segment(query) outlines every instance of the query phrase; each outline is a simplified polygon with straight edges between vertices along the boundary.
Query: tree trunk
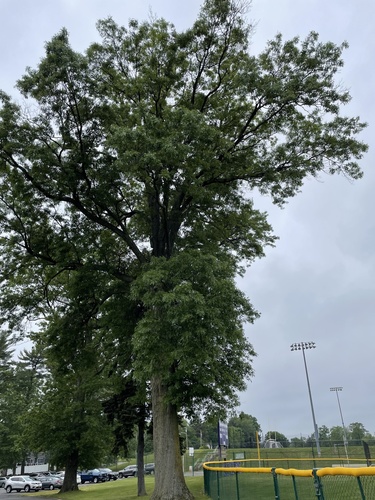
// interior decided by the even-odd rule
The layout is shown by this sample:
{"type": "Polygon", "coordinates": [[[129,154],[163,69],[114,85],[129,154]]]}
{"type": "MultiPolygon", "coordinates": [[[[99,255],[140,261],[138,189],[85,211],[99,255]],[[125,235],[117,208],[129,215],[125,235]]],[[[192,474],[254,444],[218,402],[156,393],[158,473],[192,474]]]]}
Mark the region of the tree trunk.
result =
{"type": "Polygon", "coordinates": [[[78,490],[77,480],[78,460],[78,450],[73,450],[66,462],[65,467],[65,472],[63,484],[60,490],[60,493],[64,493],[70,491],[74,491],[78,490]]]}
{"type": "Polygon", "coordinates": [[[138,485],[138,496],[145,496],[147,495],[146,491],[144,473],[144,437],[145,427],[144,410],[138,423],[138,432],[137,449],[137,453],[138,479],[137,477],[138,485]]]}
{"type": "Polygon", "coordinates": [[[156,375],[152,380],[151,385],[152,395],[153,429],[154,450],[155,462],[155,488],[150,500],[191,500],[194,498],[188,489],[186,485],[182,468],[182,461],[180,451],[178,420],[177,407],[166,402],[166,389],[162,384],[159,378],[156,375]]]}

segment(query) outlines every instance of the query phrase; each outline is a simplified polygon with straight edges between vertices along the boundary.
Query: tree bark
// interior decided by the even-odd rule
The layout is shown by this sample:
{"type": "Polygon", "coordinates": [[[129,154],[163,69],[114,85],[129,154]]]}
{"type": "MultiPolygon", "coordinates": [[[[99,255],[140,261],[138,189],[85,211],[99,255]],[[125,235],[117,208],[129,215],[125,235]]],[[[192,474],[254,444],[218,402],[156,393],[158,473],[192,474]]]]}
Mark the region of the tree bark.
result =
{"type": "Polygon", "coordinates": [[[155,488],[150,500],[191,500],[194,498],[188,489],[186,485],[182,468],[182,462],[180,448],[177,408],[166,401],[166,388],[157,376],[154,376],[151,382],[152,398],[154,448],[155,466],[155,488]]]}
{"type": "Polygon", "coordinates": [[[74,491],[78,490],[77,480],[78,460],[78,450],[73,450],[65,464],[65,471],[63,484],[60,490],[60,493],[64,493],[70,491],[74,491]]]}

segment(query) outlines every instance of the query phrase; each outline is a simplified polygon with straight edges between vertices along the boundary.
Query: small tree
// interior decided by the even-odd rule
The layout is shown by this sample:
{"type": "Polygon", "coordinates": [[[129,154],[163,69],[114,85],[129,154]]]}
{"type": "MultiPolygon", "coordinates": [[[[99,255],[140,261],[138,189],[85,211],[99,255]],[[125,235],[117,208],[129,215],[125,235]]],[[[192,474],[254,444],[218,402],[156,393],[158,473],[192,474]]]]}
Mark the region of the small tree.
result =
{"type": "Polygon", "coordinates": [[[98,466],[104,456],[109,456],[112,447],[111,432],[102,408],[103,401],[112,393],[108,376],[110,368],[106,351],[111,343],[109,334],[104,339],[98,316],[98,308],[103,301],[104,285],[97,276],[87,274],[86,268],[71,273],[69,281],[60,280],[59,294],[54,297],[55,307],[46,316],[44,329],[35,332],[32,337],[38,347],[43,350],[45,361],[50,373],[50,379],[45,392],[29,414],[27,422],[28,428],[32,430],[32,442],[41,449],[48,450],[50,459],[55,465],[65,468],[64,481],[61,492],[77,490],[77,468],[90,468],[98,466]],[[55,306],[60,302],[59,308],[55,306]]]}
{"type": "Polygon", "coordinates": [[[329,445],[330,437],[330,431],[328,427],[324,425],[320,427],[319,428],[319,440],[322,446],[326,446],[329,445]]]}
{"type": "Polygon", "coordinates": [[[23,457],[15,444],[15,440],[17,429],[17,420],[19,416],[19,409],[16,400],[14,390],[16,386],[14,383],[15,375],[15,364],[13,358],[14,349],[12,349],[10,341],[4,331],[0,331],[0,381],[1,385],[0,398],[0,469],[13,468],[15,463],[20,462],[23,457]]]}
{"type": "Polygon", "coordinates": [[[146,398],[144,394],[145,390],[141,390],[130,373],[127,377],[121,377],[119,389],[110,398],[103,402],[103,408],[109,422],[110,422],[114,436],[114,440],[113,453],[117,456],[121,450],[126,458],[129,453],[129,444],[136,433],[137,451],[137,461],[138,471],[137,475],[138,487],[138,496],[146,496],[146,488],[144,478],[144,459],[145,443],[146,419],[149,415],[149,409],[145,402],[146,398]]]}
{"type": "Polygon", "coordinates": [[[358,422],[354,422],[354,423],[349,424],[348,428],[349,432],[349,437],[351,441],[356,441],[356,444],[361,444],[360,441],[365,438],[369,436],[369,433],[362,423],[358,422]]]}
{"type": "Polygon", "coordinates": [[[14,444],[19,451],[22,457],[21,464],[21,474],[24,474],[27,456],[32,452],[39,449],[33,447],[32,439],[30,439],[30,429],[28,425],[28,417],[34,406],[43,396],[46,382],[48,379],[48,373],[46,369],[44,357],[38,347],[34,347],[30,350],[23,350],[18,357],[18,361],[14,363],[14,375],[13,384],[15,391],[14,397],[17,403],[18,413],[16,423],[18,428],[14,440],[14,444]]]}
{"type": "Polygon", "coordinates": [[[5,339],[6,333],[2,332],[0,336],[0,375],[2,387],[0,398],[0,436],[2,445],[0,451],[0,467],[5,468],[11,468],[15,471],[17,463],[21,464],[21,473],[24,473],[25,464],[29,454],[39,449],[33,448],[28,425],[28,416],[33,406],[42,396],[46,379],[46,371],[41,353],[35,348],[22,351],[17,359],[12,358],[13,351],[10,347],[10,342],[5,339]]]}
{"type": "Polygon", "coordinates": [[[330,439],[333,444],[337,444],[338,442],[342,442],[344,437],[343,430],[342,426],[334,426],[330,428],[330,439]]]}
{"type": "Polygon", "coordinates": [[[299,437],[294,437],[290,439],[290,447],[302,447],[306,446],[306,441],[303,437],[297,438],[299,437]]]}
{"type": "Polygon", "coordinates": [[[265,440],[274,440],[278,442],[280,442],[283,447],[288,447],[290,443],[287,437],[281,433],[276,431],[268,431],[265,435],[265,440]]]}
{"type": "MultiPolygon", "coordinates": [[[[234,429],[234,435],[235,443],[237,447],[250,447],[248,448],[256,447],[257,440],[256,435],[257,433],[261,432],[261,428],[256,418],[243,412],[242,412],[237,416],[231,418],[228,423],[228,427],[234,429]]],[[[232,441],[231,448],[235,446],[232,441]]]]}

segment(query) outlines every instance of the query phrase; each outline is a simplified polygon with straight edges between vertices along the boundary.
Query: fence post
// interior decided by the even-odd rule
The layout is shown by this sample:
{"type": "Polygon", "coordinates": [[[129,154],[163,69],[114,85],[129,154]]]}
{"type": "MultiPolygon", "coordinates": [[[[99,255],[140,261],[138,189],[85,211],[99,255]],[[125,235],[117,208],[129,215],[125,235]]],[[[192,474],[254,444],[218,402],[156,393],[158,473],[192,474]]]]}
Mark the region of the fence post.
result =
{"type": "Polygon", "coordinates": [[[357,477],[357,480],[361,496],[362,500],[366,500],[366,498],[363,488],[360,478],[361,477],[357,477]]]}
{"type": "Polygon", "coordinates": [[[203,470],[204,476],[204,490],[205,494],[211,496],[210,493],[211,493],[209,483],[209,477],[208,477],[211,472],[206,469],[203,470]]]}
{"type": "Polygon", "coordinates": [[[323,490],[323,486],[322,483],[317,475],[317,469],[314,468],[312,471],[314,479],[314,484],[316,492],[316,497],[321,500],[324,500],[323,490]]]}
{"type": "Polygon", "coordinates": [[[220,500],[220,486],[219,473],[220,475],[219,471],[215,472],[217,473],[217,500],[220,500]]]}
{"type": "Polygon", "coordinates": [[[239,486],[238,477],[239,473],[237,472],[235,473],[236,477],[236,488],[237,500],[240,500],[239,486]]]}
{"type": "Polygon", "coordinates": [[[299,500],[297,487],[295,477],[293,474],[292,479],[293,485],[295,497],[295,500],[299,500]]]}
{"type": "Polygon", "coordinates": [[[274,486],[275,496],[275,500],[280,500],[279,491],[278,480],[277,475],[275,471],[275,468],[272,468],[271,473],[272,471],[274,486]]]}

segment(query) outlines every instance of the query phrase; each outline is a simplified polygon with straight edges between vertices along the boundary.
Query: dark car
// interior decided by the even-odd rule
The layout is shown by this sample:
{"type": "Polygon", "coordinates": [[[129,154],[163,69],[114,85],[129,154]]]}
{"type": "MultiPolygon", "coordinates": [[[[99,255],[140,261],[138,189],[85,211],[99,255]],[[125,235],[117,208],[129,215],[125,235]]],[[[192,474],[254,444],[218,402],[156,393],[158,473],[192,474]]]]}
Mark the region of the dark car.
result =
{"type": "Polygon", "coordinates": [[[119,477],[122,478],[133,477],[137,476],[138,468],[136,465],[130,465],[119,471],[119,477]]]}
{"type": "Polygon", "coordinates": [[[155,472],[155,464],[153,463],[147,463],[146,465],[145,463],[144,470],[145,474],[154,474],[155,472]]]}
{"type": "Polygon", "coordinates": [[[42,489],[47,489],[52,490],[61,488],[63,484],[63,478],[61,477],[49,475],[47,476],[38,476],[37,478],[42,484],[42,489]]]}
{"type": "Polygon", "coordinates": [[[104,482],[108,480],[108,476],[106,473],[102,472],[98,469],[92,469],[92,470],[81,472],[81,480],[82,484],[86,482],[96,483],[100,482],[104,482]]]}
{"type": "Polygon", "coordinates": [[[119,477],[119,472],[115,471],[110,470],[112,469],[106,468],[99,468],[98,470],[101,472],[106,473],[108,477],[108,480],[117,480],[119,477]]]}

